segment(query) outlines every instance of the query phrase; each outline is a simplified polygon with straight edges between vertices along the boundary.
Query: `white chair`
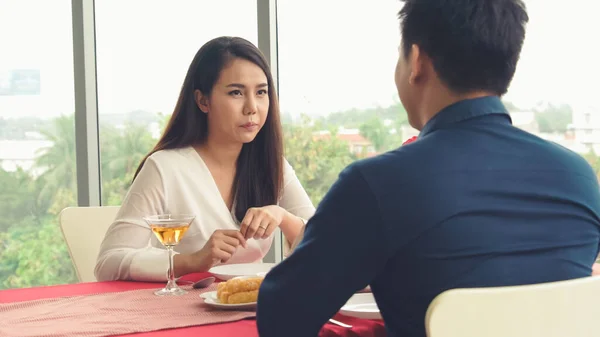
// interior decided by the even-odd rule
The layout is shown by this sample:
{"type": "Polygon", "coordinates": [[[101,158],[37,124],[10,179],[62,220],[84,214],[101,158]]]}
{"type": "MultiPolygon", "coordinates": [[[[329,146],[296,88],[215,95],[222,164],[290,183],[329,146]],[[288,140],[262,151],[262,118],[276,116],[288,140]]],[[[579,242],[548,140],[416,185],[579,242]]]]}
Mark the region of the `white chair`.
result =
{"type": "Polygon", "coordinates": [[[96,281],[94,270],[101,243],[108,228],[114,220],[120,207],[116,206],[104,206],[102,207],[73,207],[65,208],[59,215],[59,223],[79,280],[81,282],[92,282],[96,281]]]}
{"type": "Polygon", "coordinates": [[[447,291],[439,295],[433,300],[428,309],[425,322],[428,337],[600,337],[600,325],[597,321],[600,317],[600,277],[587,277],[579,279],[532,285],[486,288],[458,289],[447,291]]]}

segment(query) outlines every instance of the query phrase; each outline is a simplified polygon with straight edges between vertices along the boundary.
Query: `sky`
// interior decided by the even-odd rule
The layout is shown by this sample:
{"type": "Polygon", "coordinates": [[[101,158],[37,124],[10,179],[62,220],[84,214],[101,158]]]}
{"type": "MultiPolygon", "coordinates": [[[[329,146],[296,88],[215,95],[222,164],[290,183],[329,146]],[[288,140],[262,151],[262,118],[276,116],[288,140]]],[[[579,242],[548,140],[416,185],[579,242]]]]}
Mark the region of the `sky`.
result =
{"type": "MultiPolygon", "coordinates": [[[[282,110],[296,115],[302,113],[313,115],[358,108],[390,105],[398,100],[393,78],[400,40],[399,26],[396,14],[402,5],[398,0],[356,1],[334,0],[278,0],[279,68],[279,91],[282,110]]],[[[257,43],[256,2],[251,0],[175,0],[156,2],[141,0],[96,0],[97,63],[99,106],[100,115],[141,110],[170,113],[174,107],[185,73],[196,51],[208,40],[221,35],[237,35],[257,43]]],[[[588,0],[526,0],[530,17],[525,44],[515,77],[506,98],[525,109],[540,101],[571,104],[576,107],[594,104],[600,87],[600,46],[597,42],[600,34],[600,21],[593,16],[600,10],[600,2],[588,0]]],[[[40,95],[0,96],[0,117],[38,116],[51,117],[74,111],[71,0],[0,0],[0,87],[10,71],[17,69],[40,69],[40,95]]]]}

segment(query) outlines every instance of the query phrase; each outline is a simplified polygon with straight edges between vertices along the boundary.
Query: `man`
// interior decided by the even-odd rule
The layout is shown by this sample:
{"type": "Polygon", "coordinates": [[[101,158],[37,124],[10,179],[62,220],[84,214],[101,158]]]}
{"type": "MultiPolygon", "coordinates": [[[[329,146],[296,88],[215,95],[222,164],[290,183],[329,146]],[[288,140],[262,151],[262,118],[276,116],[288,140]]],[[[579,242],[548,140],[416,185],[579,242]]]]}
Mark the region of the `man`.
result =
{"type": "Polygon", "coordinates": [[[528,16],[521,0],[406,0],[400,13],[402,38],[395,84],[411,125],[420,131],[419,139],[392,152],[352,164],[343,171],[306,226],[305,236],[294,253],[268,274],[259,292],[257,320],[260,336],[316,336],[321,328],[355,292],[370,284],[390,336],[425,336],[424,318],[428,306],[436,295],[453,288],[517,285],[556,281],[589,276],[600,246],[600,192],[595,173],[581,157],[561,147],[513,127],[509,116],[499,97],[505,94],[514,74],[524,39],[528,16]]]}

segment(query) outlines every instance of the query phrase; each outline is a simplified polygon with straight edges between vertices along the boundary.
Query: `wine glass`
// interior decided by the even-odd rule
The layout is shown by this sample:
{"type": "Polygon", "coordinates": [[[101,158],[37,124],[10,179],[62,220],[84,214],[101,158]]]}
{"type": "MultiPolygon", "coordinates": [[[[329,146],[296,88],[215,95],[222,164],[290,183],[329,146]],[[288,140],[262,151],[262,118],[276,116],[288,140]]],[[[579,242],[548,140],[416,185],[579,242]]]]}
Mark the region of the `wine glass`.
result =
{"type": "Polygon", "coordinates": [[[195,217],[194,215],[184,214],[161,214],[149,216],[144,218],[159,241],[165,246],[168,251],[169,259],[168,282],[164,288],[155,292],[155,295],[161,296],[170,295],[182,295],[188,293],[177,285],[173,265],[173,249],[180,241],[189,228],[195,217]]]}

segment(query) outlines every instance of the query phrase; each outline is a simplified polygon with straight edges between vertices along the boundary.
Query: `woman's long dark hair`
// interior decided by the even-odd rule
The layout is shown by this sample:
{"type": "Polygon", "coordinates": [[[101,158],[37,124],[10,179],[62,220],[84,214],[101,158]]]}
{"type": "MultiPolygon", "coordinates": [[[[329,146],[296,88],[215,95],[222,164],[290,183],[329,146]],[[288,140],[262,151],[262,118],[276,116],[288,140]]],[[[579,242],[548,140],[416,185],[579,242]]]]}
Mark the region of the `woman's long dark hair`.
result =
{"type": "Polygon", "coordinates": [[[283,145],[279,106],[271,71],[261,51],[247,40],[237,37],[218,37],[204,44],[195,56],[188,70],[174,111],[159,141],[153,149],[141,162],[133,178],[135,180],[147,158],[155,152],[168,149],[174,149],[201,144],[206,141],[208,132],[207,115],[200,110],[196,103],[194,92],[198,89],[204,96],[210,94],[223,68],[236,57],[250,61],[260,67],[267,77],[269,92],[269,106],[268,115],[264,125],[252,142],[244,144],[236,163],[237,167],[232,190],[235,197],[235,215],[238,220],[242,219],[249,208],[276,204],[281,193],[283,182],[283,145]]]}

